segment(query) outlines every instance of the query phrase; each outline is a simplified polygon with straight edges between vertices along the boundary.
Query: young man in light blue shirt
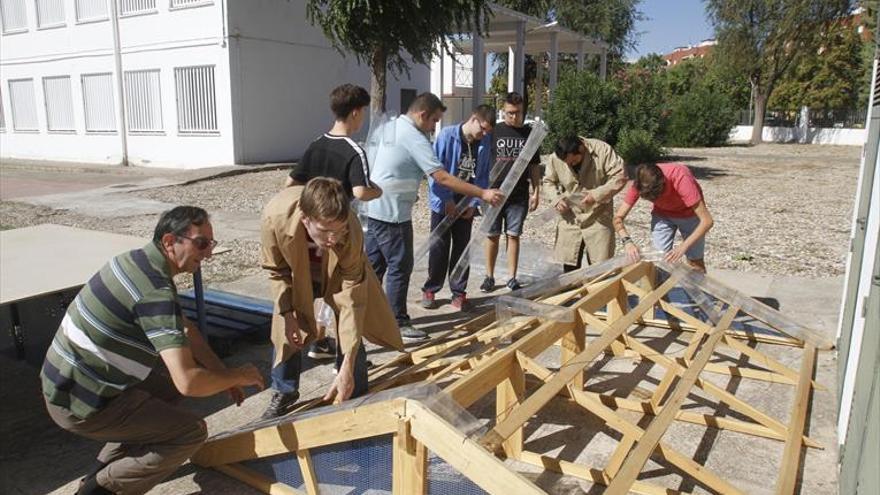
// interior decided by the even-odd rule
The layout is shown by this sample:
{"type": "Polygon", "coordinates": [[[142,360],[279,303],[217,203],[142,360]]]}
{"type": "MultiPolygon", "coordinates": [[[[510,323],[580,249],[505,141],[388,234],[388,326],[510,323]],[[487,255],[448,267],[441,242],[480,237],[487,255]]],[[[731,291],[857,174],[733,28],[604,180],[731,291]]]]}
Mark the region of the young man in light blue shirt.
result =
{"type": "MultiPolygon", "coordinates": [[[[434,149],[440,161],[451,175],[482,187],[488,187],[490,169],[492,164],[491,145],[491,135],[495,120],[495,110],[487,105],[479,105],[471,114],[469,118],[462,123],[445,127],[439,132],[434,144],[434,149]]],[[[422,308],[431,309],[436,308],[435,295],[442,289],[449,269],[456,266],[470,241],[473,219],[479,200],[471,199],[468,205],[452,223],[446,231],[430,244],[428,260],[428,277],[422,288],[422,308]]],[[[446,218],[456,214],[456,206],[462,197],[429,178],[429,204],[431,211],[431,232],[446,218]]],[[[467,302],[466,291],[469,273],[467,268],[458,279],[448,273],[450,290],[452,294],[451,305],[458,310],[466,309],[467,302]]]]}
{"type": "Polygon", "coordinates": [[[365,242],[367,255],[380,281],[387,274],[385,289],[404,341],[415,341],[427,338],[427,333],[412,326],[405,304],[413,265],[413,234],[411,216],[412,207],[417,198],[420,181],[426,174],[442,186],[462,195],[478,198],[492,205],[500,204],[505,196],[497,189],[484,189],[449,174],[438,160],[428,137],[442,117],[446,109],[438,97],[431,93],[423,93],[412,102],[407,113],[396,120],[392,130],[382,131],[382,137],[379,141],[370,178],[385,191],[381,197],[367,204],[368,228],[365,242]]]}

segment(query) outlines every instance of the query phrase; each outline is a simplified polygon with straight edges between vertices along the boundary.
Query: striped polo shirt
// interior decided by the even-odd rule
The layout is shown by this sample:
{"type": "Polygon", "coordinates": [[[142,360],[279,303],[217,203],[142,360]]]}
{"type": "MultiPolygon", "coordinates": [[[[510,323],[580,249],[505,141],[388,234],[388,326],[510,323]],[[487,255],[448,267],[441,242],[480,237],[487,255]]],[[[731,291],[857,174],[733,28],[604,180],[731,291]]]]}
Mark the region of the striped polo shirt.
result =
{"type": "Polygon", "coordinates": [[[114,397],[144,380],[158,363],[160,350],[188,346],[175,285],[165,257],[154,242],[141,248],[116,256],[88,281],[70,305],[46,355],[41,374],[43,392],[49,402],[68,410],[77,417],[84,419],[100,410],[114,397]]]}

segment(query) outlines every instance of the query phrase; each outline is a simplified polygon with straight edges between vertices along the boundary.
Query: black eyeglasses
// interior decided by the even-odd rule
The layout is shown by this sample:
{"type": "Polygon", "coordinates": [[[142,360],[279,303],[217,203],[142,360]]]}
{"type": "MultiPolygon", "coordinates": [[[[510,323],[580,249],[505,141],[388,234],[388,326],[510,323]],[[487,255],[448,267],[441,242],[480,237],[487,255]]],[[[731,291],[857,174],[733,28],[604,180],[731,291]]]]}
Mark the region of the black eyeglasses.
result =
{"type": "Polygon", "coordinates": [[[190,240],[198,250],[205,250],[210,248],[212,249],[218,245],[218,241],[213,239],[209,239],[202,237],[197,237],[193,238],[185,236],[177,236],[180,238],[190,240]]]}

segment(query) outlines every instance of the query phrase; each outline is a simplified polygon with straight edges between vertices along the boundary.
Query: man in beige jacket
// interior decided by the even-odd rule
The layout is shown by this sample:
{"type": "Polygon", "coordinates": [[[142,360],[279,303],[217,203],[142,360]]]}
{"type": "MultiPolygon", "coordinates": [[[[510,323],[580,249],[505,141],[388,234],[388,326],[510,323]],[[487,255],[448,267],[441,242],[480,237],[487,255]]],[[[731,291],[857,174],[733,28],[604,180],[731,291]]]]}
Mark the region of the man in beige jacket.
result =
{"type": "Polygon", "coordinates": [[[614,252],[614,231],[612,225],[613,208],[612,199],[625,185],[624,162],[606,142],[571,135],[563,137],[557,142],[554,153],[541,157],[545,167],[543,182],[546,193],[557,212],[556,233],[554,256],[563,265],[566,272],[580,268],[585,248],[589,265],[611,258],[614,252]]]}
{"type": "Polygon", "coordinates": [[[271,374],[272,398],[263,418],[277,417],[290,411],[299,397],[299,377],[302,365],[301,349],[315,338],[317,327],[314,311],[314,299],[321,298],[336,314],[337,334],[336,366],[338,373],[324,399],[340,401],[367,393],[367,372],[366,355],[361,338],[365,337],[375,344],[399,350],[404,349],[398,327],[384,293],[364,253],[362,228],[352,211],[342,183],[336,179],[320,177],[310,180],[306,185],[289,187],[276,194],[264,208],[261,227],[262,247],[262,267],[269,272],[275,308],[271,336],[274,347],[271,374]]]}

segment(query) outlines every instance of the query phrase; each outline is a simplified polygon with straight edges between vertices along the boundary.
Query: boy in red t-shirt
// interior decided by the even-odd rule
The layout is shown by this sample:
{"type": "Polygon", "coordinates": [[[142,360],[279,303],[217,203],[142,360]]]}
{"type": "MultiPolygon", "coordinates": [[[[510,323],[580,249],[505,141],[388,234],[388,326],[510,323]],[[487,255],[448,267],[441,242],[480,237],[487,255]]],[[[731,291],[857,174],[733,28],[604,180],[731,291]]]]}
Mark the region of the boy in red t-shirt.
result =
{"type": "Polygon", "coordinates": [[[613,225],[628,256],[635,262],[640,258],[639,250],[628,234],[623,221],[640,197],[653,202],[651,225],[652,237],[655,248],[666,253],[665,259],[673,264],[685,256],[692,267],[702,272],[706,271],[704,259],[705,235],[715,223],[706,206],[700,186],[686,165],[677,163],[646,163],[636,167],[632,183],[626,192],[622,203],[614,216],[613,225]],[[675,232],[680,230],[683,241],[678,246],[673,247],[675,232]]]}

